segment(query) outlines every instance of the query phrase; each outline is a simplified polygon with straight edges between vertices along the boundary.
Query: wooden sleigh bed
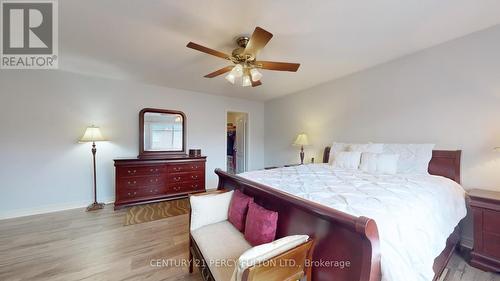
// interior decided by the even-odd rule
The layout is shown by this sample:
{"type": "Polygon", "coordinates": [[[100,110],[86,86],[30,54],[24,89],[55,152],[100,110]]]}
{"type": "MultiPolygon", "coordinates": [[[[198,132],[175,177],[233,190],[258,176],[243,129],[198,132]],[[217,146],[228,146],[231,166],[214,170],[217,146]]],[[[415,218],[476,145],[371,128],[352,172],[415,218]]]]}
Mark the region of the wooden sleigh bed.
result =
{"type": "MultiPolygon", "coordinates": [[[[381,281],[379,239],[376,221],[366,217],[358,217],[306,200],[296,197],[267,186],[215,169],[216,173],[219,177],[218,189],[239,189],[253,197],[258,204],[279,213],[277,238],[295,234],[307,234],[314,238],[315,244],[312,258],[316,265],[312,269],[312,281],[381,281]],[[342,266],[334,262],[347,262],[351,263],[349,267],[342,266]],[[321,266],[320,261],[333,262],[328,266],[321,266]]],[[[450,151],[434,150],[429,166],[429,173],[449,178],[460,184],[460,163],[461,151],[450,151]]],[[[440,276],[460,239],[458,225],[448,239],[446,248],[434,261],[435,281],[440,276]]],[[[323,162],[328,163],[330,151],[330,146],[324,149],[323,162]]]]}

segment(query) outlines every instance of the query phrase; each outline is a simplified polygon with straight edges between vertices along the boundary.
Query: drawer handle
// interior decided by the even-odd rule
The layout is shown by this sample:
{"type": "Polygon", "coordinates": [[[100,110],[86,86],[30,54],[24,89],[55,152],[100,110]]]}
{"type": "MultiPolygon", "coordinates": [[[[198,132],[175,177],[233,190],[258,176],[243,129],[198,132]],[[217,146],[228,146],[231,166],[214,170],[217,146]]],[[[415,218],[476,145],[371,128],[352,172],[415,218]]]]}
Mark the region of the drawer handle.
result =
{"type": "Polygon", "coordinates": [[[158,178],[154,179],[150,179],[150,181],[151,183],[156,182],[160,181],[159,180],[158,178]]]}
{"type": "Polygon", "coordinates": [[[198,169],[198,166],[191,166],[191,169],[198,169]]]}
{"type": "Polygon", "coordinates": [[[198,179],[198,176],[194,175],[190,177],[193,179],[198,179]]]}
{"type": "Polygon", "coordinates": [[[179,181],[181,178],[182,177],[174,177],[174,181],[179,181]]]}
{"type": "Polygon", "coordinates": [[[180,187],[174,187],[175,192],[176,191],[178,191],[182,188],[180,187]]]}
{"type": "Polygon", "coordinates": [[[129,181],[128,182],[129,185],[135,185],[137,182],[134,180],[133,182],[129,181]]]}
{"type": "Polygon", "coordinates": [[[179,171],[182,169],[179,167],[174,167],[174,169],[173,167],[174,171],[179,171]]]}
{"type": "Polygon", "coordinates": [[[158,192],[158,189],[151,189],[150,191],[151,193],[156,192],[158,192]]]}
{"type": "Polygon", "coordinates": [[[192,188],[198,188],[198,185],[196,183],[195,185],[191,185],[192,188]]]}
{"type": "Polygon", "coordinates": [[[128,173],[131,174],[135,174],[136,172],[136,170],[128,170],[128,173]]]}
{"type": "Polygon", "coordinates": [[[128,192],[128,195],[130,196],[134,196],[138,193],[135,192],[131,193],[132,192],[128,192]]]}
{"type": "Polygon", "coordinates": [[[154,169],[152,168],[151,167],[150,172],[157,172],[160,170],[158,168],[154,169]]]}

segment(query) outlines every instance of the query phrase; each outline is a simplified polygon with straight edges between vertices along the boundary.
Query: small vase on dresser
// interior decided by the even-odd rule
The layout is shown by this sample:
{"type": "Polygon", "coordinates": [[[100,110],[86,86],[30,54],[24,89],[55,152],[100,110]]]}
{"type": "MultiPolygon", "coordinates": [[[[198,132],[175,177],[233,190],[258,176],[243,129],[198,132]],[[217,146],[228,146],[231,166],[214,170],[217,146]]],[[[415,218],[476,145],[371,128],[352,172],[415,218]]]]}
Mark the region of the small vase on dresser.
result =
{"type": "Polygon", "coordinates": [[[188,197],[189,193],[205,192],[205,175],[206,157],[202,155],[199,149],[189,155],[186,152],[186,115],[180,111],[146,108],[139,112],[139,156],[136,158],[114,159],[115,173],[115,209],[127,206],[188,197]]]}

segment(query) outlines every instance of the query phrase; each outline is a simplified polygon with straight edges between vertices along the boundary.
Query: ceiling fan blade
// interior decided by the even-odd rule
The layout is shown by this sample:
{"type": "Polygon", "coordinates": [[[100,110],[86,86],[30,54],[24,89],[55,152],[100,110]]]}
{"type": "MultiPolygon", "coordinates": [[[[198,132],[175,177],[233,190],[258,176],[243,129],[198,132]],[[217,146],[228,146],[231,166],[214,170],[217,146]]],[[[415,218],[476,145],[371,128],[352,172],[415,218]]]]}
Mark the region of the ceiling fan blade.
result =
{"type": "Polygon", "coordinates": [[[296,72],[300,66],[300,64],[296,63],[275,62],[271,61],[256,61],[255,64],[258,67],[264,69],[280,71],[287,71],[296,72]]]}
{"type": "Polygon", "coordinates": [[[225,59],[231,60],[230,59],[231,56],[221,52],[211,49],[195,43],[191,42],[189,42],[186,46],[186,47],[215,56],[225,59]]]}
{"type": "Polygon", "coordinates": [[[264,47],[270,40],[273,36],[271,33],[259,27],[256,27],[244,51],[244,55],[245,54],[253,55],[255,57],[258,51],[264,47]]]}
{"type": "Polygon", "coordinates": [[[234,65],[231,66],[227,66],[218,70],[208,74],[203,77],[209,78],[213,78],[220,75],[228,72],[232,70],[233,67],[234,69],[234,65]]]}
{"type": "Polygon", "coordinates": [[[256,81],[251,80],[252,86],[252,87],[256,87],[262,85],[262,82],[260,80],[256,81]]]}

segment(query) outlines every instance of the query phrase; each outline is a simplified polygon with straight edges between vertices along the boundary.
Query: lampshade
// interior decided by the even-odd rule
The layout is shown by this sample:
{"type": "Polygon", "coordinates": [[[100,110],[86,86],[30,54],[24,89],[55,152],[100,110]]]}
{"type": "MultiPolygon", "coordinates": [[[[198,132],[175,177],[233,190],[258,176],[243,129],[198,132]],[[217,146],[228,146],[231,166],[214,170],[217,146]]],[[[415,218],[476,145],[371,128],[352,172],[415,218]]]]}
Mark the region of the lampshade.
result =
{"type": "Polygon", "coordinates": [[[87,128],[84,134],[80,139],[79,141],[82,142],[90,142],[101,141],[105,141],[105,139],[102,134],[100,128],[95,126],[91,126],[87,128]]]}
{"type": "Polygon", "coordinates": [[[494,151],[499,152],[500,152],[500,147],[496,147],[495,146],[494,151]]]}
{"type": "Polygon", "coordinates": [[[224,78],[232,84],[236,83],[235,82],[235,78],[236,78],[234,74],[232,73],[230,73],[224,78]]]}
{"type": "Polygon", "coordinates": [[[251,80],[249,79],[251,79],[249,75],[245,75],[244,77],[243,75],[242,81],[242,85],[243,87],[247,87],[252,85],[251,82],[251,80]]]}
{"type": "Polygon", "coordinates": [[[259,81],[262,77],[263,76],[257,69],[253,68],[250,71],[251,78],[254,82],[259,81]]]}
{"type": "Polygon", "coordinates": [[[236,77],[238,78],[242,76],[243,74],[243,68],[241,64],[236,64],[233,68],[230,73],[236,77]]]}
{"type": "Polygon", "coordinates": [[[308,138],[306,134],[304,133],[300,133],[302,134],[299,134],[293,144],[298,146],[309,145],[308,138]]]}

